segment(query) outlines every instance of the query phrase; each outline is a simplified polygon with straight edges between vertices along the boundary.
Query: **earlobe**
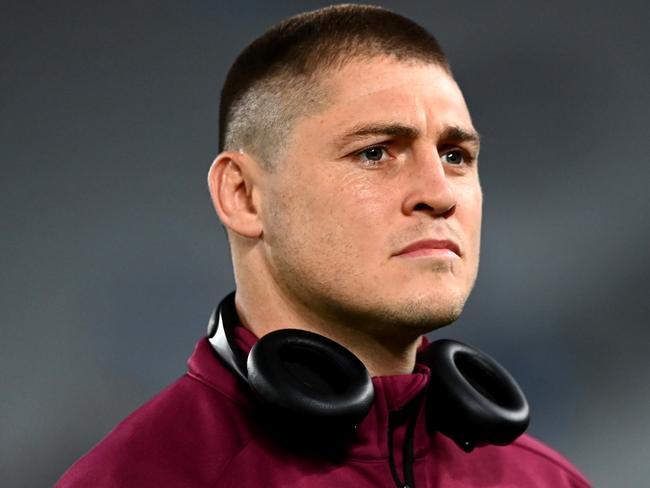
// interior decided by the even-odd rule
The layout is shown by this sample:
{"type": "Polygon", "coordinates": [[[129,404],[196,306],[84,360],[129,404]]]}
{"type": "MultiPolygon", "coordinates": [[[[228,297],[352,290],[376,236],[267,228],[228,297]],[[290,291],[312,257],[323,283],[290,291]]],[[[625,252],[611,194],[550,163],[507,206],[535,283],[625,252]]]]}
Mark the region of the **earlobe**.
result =
{"type": "Polygon", "coordinates": [[[257,238],[262,234],[262,226],[259,217],[259,211],[253,197],[256,188],[254,183],[253,172],[254,161],[243,152],[225,151],[217,156],[209,170],[208,179],[209,188],[214,207],[222,223],[230,230],[244,237],[257,238]]]}

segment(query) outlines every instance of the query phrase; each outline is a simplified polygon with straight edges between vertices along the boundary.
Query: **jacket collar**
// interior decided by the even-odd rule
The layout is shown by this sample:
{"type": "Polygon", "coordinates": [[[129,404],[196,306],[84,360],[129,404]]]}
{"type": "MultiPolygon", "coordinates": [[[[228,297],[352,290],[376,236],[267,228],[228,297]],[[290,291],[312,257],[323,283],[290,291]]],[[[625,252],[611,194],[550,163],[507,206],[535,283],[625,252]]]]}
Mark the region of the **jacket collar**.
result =
{"type": "MultiPolygon", "coordinates": [[[[429,448],[429,437],[426,433],[422,397],[421,393],[429,382],[430,372],[426,366],[417,364],[413,374],[385,376],[377,376],[372,378],[375,394],[375,400],[368,414],[358,427],[349,451],[351,458],[364,459],[385,458],[389,456],[389,439],[391,423],[396,414],[415,402],[421,403],[414,406],[414,415],[418,416],[414,439],[414,451],[416,458],[429,448]]],[[[221,393],[237,403],[249,405],[252,400],[250,391],[243,381],[227,369],[217,357],[206,337],[198,342],[192,355],[188,360],[188,374],[221,393]]],[[[235,342],[240,349],[248,353],[256,342],[258,338],[246,328],[240,326],[235,328],[235,342]]],[[[393,424],[393,434],[399,436],[406,426],[393,424]]]]}

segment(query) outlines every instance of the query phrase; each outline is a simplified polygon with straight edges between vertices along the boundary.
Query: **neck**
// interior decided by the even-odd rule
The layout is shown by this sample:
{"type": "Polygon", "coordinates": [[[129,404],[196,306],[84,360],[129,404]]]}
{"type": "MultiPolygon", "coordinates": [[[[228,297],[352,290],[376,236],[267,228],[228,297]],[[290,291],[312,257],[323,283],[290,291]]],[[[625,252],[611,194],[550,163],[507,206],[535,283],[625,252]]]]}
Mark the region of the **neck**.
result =
{"type": "Polygon", "coordinates": [[[255,290],[245,287],[237,287],[236,306],[242,325],[249,329],[258,337],[262,337],[268,333],[279,329],[292,328],[305,330],[325,336],[344,346],[359,358],[372,376],[407,374],[412,373],[415,363],[417,349],[421,343],[421,336],[397,337],[393,334],[382,334],[370,327],[365,327],[361,324],[343,324],[332,318],[325,318],[309,308],[289,299],[272,286],[255,290]]]}

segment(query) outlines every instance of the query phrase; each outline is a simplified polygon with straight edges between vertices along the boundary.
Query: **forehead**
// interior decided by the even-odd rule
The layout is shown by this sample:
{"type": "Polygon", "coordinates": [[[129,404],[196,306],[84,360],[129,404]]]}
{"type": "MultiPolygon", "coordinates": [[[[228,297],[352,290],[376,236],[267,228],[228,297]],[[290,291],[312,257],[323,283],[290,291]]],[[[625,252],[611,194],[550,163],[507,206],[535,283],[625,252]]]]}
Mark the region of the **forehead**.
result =
{"type": "Polygon", "coordinates": [[[469,131],[473,129],[471,119],[461,91],[449,73],[439,66],[434,64],[398,61],[387,57],[376,57],[371,59],[353,61],[336,70],[330,70],[322,76],[321,88],[326,99],[321,110],[301,121],[296,128],[299,134],[301,124],[306,129],[312,128],[321,131],[323,136],[339,129],[367,123],[399,122],[416,127],[425,135],[451,127],[462,127],[469,131]]]}

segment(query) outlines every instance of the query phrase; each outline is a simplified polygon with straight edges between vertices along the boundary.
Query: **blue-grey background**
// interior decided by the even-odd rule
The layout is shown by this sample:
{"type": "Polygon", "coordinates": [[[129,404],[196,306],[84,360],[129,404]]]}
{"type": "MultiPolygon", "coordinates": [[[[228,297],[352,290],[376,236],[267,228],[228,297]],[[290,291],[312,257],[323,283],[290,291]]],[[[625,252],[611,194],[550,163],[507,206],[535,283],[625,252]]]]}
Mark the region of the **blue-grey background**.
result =
{"type": "MultiPolygon", "coordinates": [[[[0,485],[10,487],[46,487],[122,418],[184,372],[185,363],[216,301],[233,286],[228,247],[207,195],[206,172],[216,152],[218,94],[228,66],[245,43],[286,15],[327,4],[319,1],[1,1],[0,8],[0,485]]],[[[647,1],[440,1],[380,2],[416,20],[435,33],[447,51],[484,141],[480,164],[485,197],[482,266],[477,286],[460,322],[433,335],[461,338],[490,352],[512,371],[528,393],[535,411],[530,431],[565,454],[599,487],[641,487],[650,479],[650,451],[649,268],[650,207],[649,200],[649,9],[647,1]]]]}

